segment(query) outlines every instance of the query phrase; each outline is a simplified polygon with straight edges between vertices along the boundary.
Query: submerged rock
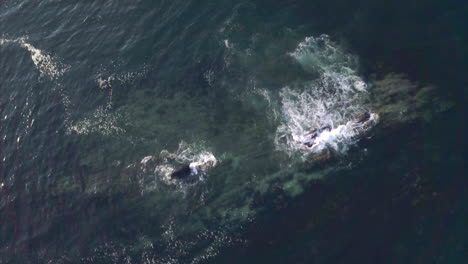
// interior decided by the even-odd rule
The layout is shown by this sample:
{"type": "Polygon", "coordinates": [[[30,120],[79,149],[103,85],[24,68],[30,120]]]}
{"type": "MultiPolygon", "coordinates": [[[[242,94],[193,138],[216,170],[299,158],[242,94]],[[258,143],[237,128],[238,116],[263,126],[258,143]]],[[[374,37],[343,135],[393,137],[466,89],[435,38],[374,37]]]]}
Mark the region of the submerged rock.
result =
{"type": "Polygon", "coordinates": [[[381,126],[386,128],[405,123],[412,122],[418,120],[430,121],[433,115],[439,113],[446,111],[453,107],[453,103],[444,100],[436,94],[436,87],[432,86],[424,86],[406,79],[403,74],[390,73],[381,78],[374,76],[369,107],[375,110],[382,118],[381,126]]]}

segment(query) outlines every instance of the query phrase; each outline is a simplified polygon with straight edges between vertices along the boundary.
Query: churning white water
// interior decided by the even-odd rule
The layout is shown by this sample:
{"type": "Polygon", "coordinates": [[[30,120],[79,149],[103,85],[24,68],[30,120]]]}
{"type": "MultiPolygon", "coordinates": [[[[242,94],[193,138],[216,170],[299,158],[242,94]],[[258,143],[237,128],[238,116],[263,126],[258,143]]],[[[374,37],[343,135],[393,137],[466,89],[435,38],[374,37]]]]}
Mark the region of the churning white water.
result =
{"type": "Polygon", "coordinates": [[[155,168],[155,172],[165,183],[170,184],[177,183],[177,180],[171,179],[171,173],[177,169],[177,164],[189,164],[192,176],[196,176],[200,180],[205,180],[208,170],[216,165],[218,162],[214,154],[206,150],[202,145],[190,144],[183,142],[181,142],[178,149],[174,153],[164,150],[160,153],[160,158],[162,162],[155,168]]]}
{"type": "Polygon", "coordinates": [[[353,122],[358,114],[371,111],[363,105],[368,96],[367,85],[357,72],[358,62],[357,57],[346,53],[325,35],[317,37],[309,37],[299,44],[295,51],[290,54],[302,67],[305,71],[315,73],[320,77],[298,85],[283,88],[280,93],[282,105],[283,120],[276,133],[276,143],[279,148],[289,153],[300,151],[305,153],[322,151],[328,147],[338,152],[345,152],[349,145],[357,141],[358,136],[373,126],[378,119],[378,115],[372,114],[366,123],[353,122]],[[320,130],[314,138],[310,137],[310,132],[314,129],[320,130]]]}

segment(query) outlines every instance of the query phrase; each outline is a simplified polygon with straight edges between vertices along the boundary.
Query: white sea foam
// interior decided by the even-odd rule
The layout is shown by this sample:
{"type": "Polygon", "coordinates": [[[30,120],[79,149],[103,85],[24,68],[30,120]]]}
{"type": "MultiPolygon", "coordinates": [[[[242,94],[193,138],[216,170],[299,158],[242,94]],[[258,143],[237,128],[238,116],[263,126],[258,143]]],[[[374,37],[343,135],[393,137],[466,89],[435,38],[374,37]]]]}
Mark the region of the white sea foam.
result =
{"type": "Polygon", "coordinates": [[[168,184],[176,184],[179,182],[171,178],[171,174],[177,168],[177,164],[189,164],[192,176],[197,176],[199,180],[204,181],[208,174],[209,169],[213,168],[218,162],[214,154],[204,149],[201,145],[189,144],[181,142],[176,152],[172,153],[164,149],[160,154],[160,157],[163,162],[155,168],[155,173],[161,177],[162,181],[168,184]]]}
{"type": "Polygon", "coordinates": [[[70,67],[61,63],[55,58],[49,54],[35,47],[29,43],[27,43],[25,38],[19,38],[17,39],[0,39],[0,45],[11,44],[16,44],[25,49],[30,53],[32,61],[41,74],[42,76],[46,76],[52,79],[56,79],[64,74],[70,67]]]}
{"type": "Polygon", "coordinates": [[[284,122],[277,128],[276,140],[277,146],[290,154],[298,150],[305,153],[318,152],[330,147],[339,152],[345,152],[350,144],[355,142],[358,135],[366,130],[379,119],[374,113],[366,126],[361,126],[353,121],[359,113],[370,112],[364,105],[368,95],[366,83],[359,76],[357,72],[358,61],[356,57],[343,51],[325,35],[316,38],[309,37],[299,44],[295,51],[289,54],[307,71],[319,74],[317,79],[292,87],[284,87],[280,93],[284,122]],[[307,133],[313,129],[318,129],[329,126],[331,131],[325,131],[317,136],[314,147],[306,147],[307,133]]]}
{"type": "Polygon", "coordinates": [[[144,65],[139,68],[139,69],[135,71],[131,71],[120,74],[115,75],[115,78],[123,83],[130,84],[145,77],[150,70],[150,67],[146,65],[144,65]]]}
{"type": "Polygon", "coordinates": [[[137,69],[133,71],[128,71],[122,72],[118,70],[124,66],[124,61],[111,61],[110,64],[101,68],[100,71],[96,76],[96,81],[101,89],[106,89],[111,88],[114,82],[122,84],[131,84],[145,77],[150,70],[150,67],[144,64],[137,69]]]}
{"type": "Polygon", "coordinates": [[[204,74],[205,75],[203,75],[209,86],[213,86],[215,77],[215,72],[211,69],[207,70],[204,74]]]}
{"type": "Polygon", "coordinates": [[[110,77],[105,78],[99,75],[97,79],[96,80],[100,89],[107,89],[112,87],[112,81],[116,80],[115,79],[113,76],[108,76],[110,77]]]}
{"type": "Polygon", "coordinates": [[[225,46],[227,49],[231,49],[233,47],[232,43],[230,43],[228,39],[226,39],[223,41],[225,46]]]}
{"type": "Polygon", "coordinates": [[[124,129],[118,126],[118,123],[120,119],[120,114],[110,112],[106,105],[106,107],[100,107],[93,112],[91,116],[84,118],[73,124],[68,127],[67,132],[69,134],[75,133],[78,134],[87,135],[91,133],[97,133],[101,134],[105,136],[116,135],[120,134],[125,133],[124,129]]]}
{"type": "Polygon", "coordinates": [[[144,166],[145,165],[150,161],[155,159],[155,157],[151,156],[147,156],[143,158],[140,163],[144,166]]]}
{"type": "Polygon", "coordinates": [[[318,153],[327,148],[331,148],[335,151],[342,152],[346,152],[351,144],[355,143],[358,137],[378,122],[379,116],[373,112],[366,122],[361,123],[354,121],[349,121],[345,124],[341,125],[329,130],[325,130],[317,135],[317,137],[313,139],[306,134],[296,135],[292,135],[295,142],[298,143],[298,147],[304,150],[318,153]],[[305,145],[308,143],[309,146],[305,145]]]}
{"type": "Polygon", "coordinates": [[[67,132],[70,133],[74,133],[86,135],[92,133],[99,133],[105,136],[116,135],[125,133],[125,130],[117,124],[122,120],[121,115],[113,111],[113,86],[114,82],[120,82],[121,84],[130,83],[139,78],[143,77],[147,71],[147,67],[143,67],[140,71],[132,72],[128,72],[121,74],[109,74],[111,75],[98,74],[95,80],[99,89],[107,93],[107,100],[106,104],[100,106],[90,115],[74,123],[69,125],[67,132]]]}

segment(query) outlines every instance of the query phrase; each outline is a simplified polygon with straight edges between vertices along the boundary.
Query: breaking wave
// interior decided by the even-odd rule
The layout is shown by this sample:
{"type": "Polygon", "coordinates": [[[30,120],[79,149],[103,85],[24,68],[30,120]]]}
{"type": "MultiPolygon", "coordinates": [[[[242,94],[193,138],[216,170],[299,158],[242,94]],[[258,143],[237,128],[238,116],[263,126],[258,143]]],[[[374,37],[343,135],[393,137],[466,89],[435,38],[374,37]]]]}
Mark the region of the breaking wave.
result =
{"type": "Polygon", "coordinates": [[[282,107],[283,120],[276,133],[276,143],[279,148],[291,154],[299,150],[304,153],[319,152],[331,147],[334,151],[345,152],[350,144],[354,143],[358,135],[370,128],[378,119],[377,114],[371,114],[366,124],[359,124],[353,121],[360,113],[371,112],[364,106],[368,96],[367,85],[357,72],[358,61],[356,57],[343,51],[325,35],[317,37],[309,37],[299,44],[295,51],[290,54],[302,67],[305,71],[317,74],[318,78],[292,87],[284,87],[280,92],[282,107]],[[312,129],[327,128],[315,138],[313,148],[305,145],[307,135],[312,129]]]}

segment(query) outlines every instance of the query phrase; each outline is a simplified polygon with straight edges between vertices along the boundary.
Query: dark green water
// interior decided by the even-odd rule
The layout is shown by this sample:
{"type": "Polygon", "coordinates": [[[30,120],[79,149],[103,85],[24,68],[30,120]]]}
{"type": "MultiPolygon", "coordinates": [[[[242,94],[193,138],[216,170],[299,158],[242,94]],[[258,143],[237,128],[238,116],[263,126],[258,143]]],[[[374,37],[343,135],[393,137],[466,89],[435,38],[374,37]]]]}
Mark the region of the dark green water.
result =
{"type": "Polygon", "coordinates": [[[468,185],[466,175],[466,90],[468,83],[467,23],[468,5],[462,1],[321,1],[228,1],[161,1],[139,0],[127,1],[7,0],[0,2],[0,264],[7,263],[465,263],[468,259],[468,185]],[[317,126],[330,125],[336,131],[363,110],[380,115],[379,121],[359,136],[345,131],[336,139],[328,138],[326,149],[334,153],[330,159],[309,158],[310,150],[292,141],[282,142],[297,132],[317,126]],[[199,162],[205,158],[216,158],[216,166],[185,181],[169,180],[166,173],[179,163],[199,162]]]}

